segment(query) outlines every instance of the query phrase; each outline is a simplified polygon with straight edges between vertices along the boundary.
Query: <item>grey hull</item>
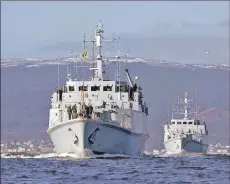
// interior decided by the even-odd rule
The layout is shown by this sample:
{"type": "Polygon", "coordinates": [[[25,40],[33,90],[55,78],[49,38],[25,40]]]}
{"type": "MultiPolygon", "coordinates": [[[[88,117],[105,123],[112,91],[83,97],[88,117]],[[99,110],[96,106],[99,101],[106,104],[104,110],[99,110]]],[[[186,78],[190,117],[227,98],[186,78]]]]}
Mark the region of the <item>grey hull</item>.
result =
{"type": "Polygon", "coordinates": [[[57,153],[76,153],[80,149],[84,149],[90,150],[95,153],[104,154],[102,153],[117,154],[123,154],[127,155],[136,156],[140,155],[144,152],[145,143],[149,135],[134,133],[128,130],[111,124],[103,123],[99,121],[91,120],[80,120],[76,119],[60,124],[48,129],[48,133],[54,145],[55,149],[57,153]]]}
{"type": "Polygon", "coordinates": [[[207,147],[207,145],[194,140],[183,138],[180,138],[176,139],[170,140],[164,143],[165,148],[166,152],[173,153],[180,153],[184,152],[195,153],[206,153],[207,147]]]}

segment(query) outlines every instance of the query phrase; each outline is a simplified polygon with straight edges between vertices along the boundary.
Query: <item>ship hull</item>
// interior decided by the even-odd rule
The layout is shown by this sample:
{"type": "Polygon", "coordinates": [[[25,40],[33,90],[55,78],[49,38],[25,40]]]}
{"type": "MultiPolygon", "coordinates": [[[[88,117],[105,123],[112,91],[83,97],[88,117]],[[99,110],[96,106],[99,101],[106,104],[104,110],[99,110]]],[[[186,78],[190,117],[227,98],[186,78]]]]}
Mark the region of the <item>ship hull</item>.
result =
{"type": "Polygon", "coordinates": [[[92,120],[78,119],[65,122],[48,129],[48,134],[51,138],[54,145],[55,151],[58,153],[78,153],[79,149],[84,150],[90,150],[96,154],[102,154],[106,153],[113,154],[123,154],[133,156],[138,156],[142,154],[144,150],[145,145],[148,135],[143,134],[133,133],[128,130],[111,124],[103,123],[99,121],[92,120]]]}
{"type": "Polygon", "coordinates": [[[171,153],[181,153],[185,152],[190,153],[206,153],[207,147],[207,145],[191,139],[181,138],[177,138],[179,139],[175,139],[167,141],[164,144],[166,152],[171,153]]]}

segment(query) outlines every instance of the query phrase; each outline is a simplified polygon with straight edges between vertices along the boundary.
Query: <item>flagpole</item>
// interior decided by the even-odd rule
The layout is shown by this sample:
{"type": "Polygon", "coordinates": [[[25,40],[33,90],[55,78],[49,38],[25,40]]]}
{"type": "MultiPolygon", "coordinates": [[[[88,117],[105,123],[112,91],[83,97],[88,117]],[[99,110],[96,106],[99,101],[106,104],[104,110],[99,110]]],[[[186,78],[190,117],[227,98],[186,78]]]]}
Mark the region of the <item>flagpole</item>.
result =
{"type": "MultiPolygon", "coordinates": [[[[93,66],[92,67],[94,68],[94,44],[95,42],[93,40],[93,46],[92,59],[92,64],[93,66]]],[[[94,78],[94,73],[95,73],[93,69],[92,73],[93,71],[93,76],[94,78]]]]}

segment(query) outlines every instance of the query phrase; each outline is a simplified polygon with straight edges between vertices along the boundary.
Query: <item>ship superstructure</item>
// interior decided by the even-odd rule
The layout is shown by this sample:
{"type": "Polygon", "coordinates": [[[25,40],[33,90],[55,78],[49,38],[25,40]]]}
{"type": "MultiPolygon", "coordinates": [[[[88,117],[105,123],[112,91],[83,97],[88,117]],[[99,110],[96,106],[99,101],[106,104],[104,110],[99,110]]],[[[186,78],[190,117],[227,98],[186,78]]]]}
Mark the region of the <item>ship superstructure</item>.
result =
{"type": "Polygon", "coordinates": [[[164,125],[164,144],[166,152],[171,153],[180,153],[184,151],[187,152],[202,153],[206,153],[207,145],[207,138],[208,132],[206,123],[198,118],[198,109],[196,106],[195,110],[192,110],[190,105],[192,101],[193,100],[188,100],[188,94],[187,91],[184,95],[184,99],[179,99],[178,102],[177,107],[173,109],[172,119],[164,125]],[[183,109],[180,108],[180,105],[183,105],[183,109]],[[176,115],[177,117],[174,116],[176,115]],[[180,116],[183,115],[182,117],[180,116]]]}
{"type": "MultiPolygon", "coordinates": [[[[83,80],[72,79],[69,74],[65,85],[57,89],[57,91],[52,94],[52,101],[49,118],[49,124],[48,133],[54,145],[56,152],[61,153],[74,153],[81,149],[88,149],[95,153],[101,154],[105,153],[116,154],[139,155],[143,152],[147,138],[149,137],[146,127],[146,120],[148,113],[148,108],[143,98],[142,88],[133,82],[133,81],[129,74],[128,68],[125,69],[127,80],[121,80],[119,73],[117,79],[118,80],[109,80],[104,69],[104,58],[102,52],[102,43],[108,41],[103,38],[103,26],[100,21],[95,32],[95,40],[87,41],[84,35],[84,44],[87,42],[92,42],[98,49],[98,53],[96,59],[96,67],[90,68],[89,69],[94,71],[94,75],[88,80],[83,79],[83,80]]],[[[120,56],[116,56],[117,60],[119,60],[120,56]]]]}

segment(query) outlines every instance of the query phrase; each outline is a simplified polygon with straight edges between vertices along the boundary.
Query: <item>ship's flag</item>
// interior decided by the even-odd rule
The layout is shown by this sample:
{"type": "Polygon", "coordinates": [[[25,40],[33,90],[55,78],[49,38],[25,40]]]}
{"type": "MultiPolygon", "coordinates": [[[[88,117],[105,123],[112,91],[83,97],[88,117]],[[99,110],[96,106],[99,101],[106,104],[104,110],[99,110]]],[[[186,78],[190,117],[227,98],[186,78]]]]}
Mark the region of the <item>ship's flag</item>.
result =
{"type": "Polygon", "coordinates": [[[83,57],[87,57],[88,56],[88,52],[86,51],[85,50],[81,56],[83,57]]]}

